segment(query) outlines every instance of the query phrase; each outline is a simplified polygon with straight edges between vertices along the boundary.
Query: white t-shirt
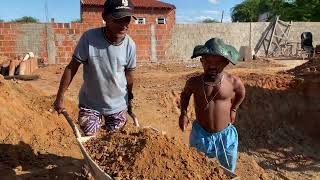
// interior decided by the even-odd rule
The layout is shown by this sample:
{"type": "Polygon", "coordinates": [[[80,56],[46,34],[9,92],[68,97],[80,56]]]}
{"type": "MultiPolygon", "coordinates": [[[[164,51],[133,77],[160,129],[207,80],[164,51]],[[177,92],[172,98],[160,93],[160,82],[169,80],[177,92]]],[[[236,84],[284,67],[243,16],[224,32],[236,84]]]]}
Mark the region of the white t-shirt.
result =
{"type": "Polygon", "coordinates": [[[83,72],[83,83],[79,95],[79,105],[96,110],[103,114],[108,115],[116,113],[125,110],[127,107],[128,102],[127,83],[125,75],[125,70],[134,70],[136,66],[136,46],[133,40],[127,35],[126,35],[124,39],[120,44],[116,45],[111,44],[107,39],[104,32],[104,27],[100,27],[84,32],[77,45],[74,51],[73,58],[84,65],[83,72]]]}

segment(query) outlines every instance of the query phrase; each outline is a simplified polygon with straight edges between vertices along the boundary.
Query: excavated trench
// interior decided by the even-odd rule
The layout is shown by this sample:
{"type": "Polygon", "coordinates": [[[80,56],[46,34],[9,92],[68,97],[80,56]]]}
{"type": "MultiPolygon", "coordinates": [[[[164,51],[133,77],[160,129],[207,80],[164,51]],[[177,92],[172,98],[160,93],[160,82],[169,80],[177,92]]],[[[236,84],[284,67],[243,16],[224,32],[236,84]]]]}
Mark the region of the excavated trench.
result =
{"type": "Polygon", "coordinates": [[[291,178],[296,178],[300,176],[294,174],[300,172],[313,174],[316,173],[315,177],[320,175],[320,168],[315,165],[320,163],[320,155],[319,151],[320,145],[320,129],[320,83],[315,81],[315,77],[311,80],[307,78],[299,78],[283,75],[257,77],[254,73],[242,78],[246,85],[246,98],[238,112],[238,120],[236,123],[238,130],[240,139],[239,152],[245,152],[254,156],[259,165],[267,172],[274,171],[278,174],[281,172],[294,172],[291,178]]]}

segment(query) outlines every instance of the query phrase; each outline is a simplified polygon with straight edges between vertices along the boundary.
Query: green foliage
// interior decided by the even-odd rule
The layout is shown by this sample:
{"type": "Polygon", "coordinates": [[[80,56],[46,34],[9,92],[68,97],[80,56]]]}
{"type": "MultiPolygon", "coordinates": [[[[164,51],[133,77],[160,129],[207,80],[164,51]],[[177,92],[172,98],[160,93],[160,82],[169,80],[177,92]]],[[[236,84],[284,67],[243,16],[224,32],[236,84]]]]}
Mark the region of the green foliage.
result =
{"type": "Polygon", "coordinates": [[[309,1],[301,0],[290,1],[284,0],[245,0],[241,3],[232,8],[231,18],[233,22],[253,22],[258,20],[258,16],[266,12],[270,13],[270,19],[276,15],[280,15],[280,19],[287,21],[320,21],[320,15],[319,11],[320,5],[320,0],[307,0],[309,1]]]}
{"type": "Polygon", "coordinates": [[[204,23],[216,23],[220,22],[214,19],[206,18],[208,19],[205,19],[201,22],[204,23]]]}
{"type": "Polygon", "coordinates": [[[38,23],[39,22],[38,19],[28,16],[24,16],[24,17],[13,20],[13,22],[24,23],[38,23]]]}
{"type": "Polygon", "coordinates": [[[231,17],[233,22],[248,22],[257,21],[260,12],[259,11],[259,0],[246,0],[240,4],[236,5],[232,10],[231,17]]]}
{"type": "Polygon", "coordinates": [[[4,20],[0,19],[0,22],[4,22],[4,20]]]}

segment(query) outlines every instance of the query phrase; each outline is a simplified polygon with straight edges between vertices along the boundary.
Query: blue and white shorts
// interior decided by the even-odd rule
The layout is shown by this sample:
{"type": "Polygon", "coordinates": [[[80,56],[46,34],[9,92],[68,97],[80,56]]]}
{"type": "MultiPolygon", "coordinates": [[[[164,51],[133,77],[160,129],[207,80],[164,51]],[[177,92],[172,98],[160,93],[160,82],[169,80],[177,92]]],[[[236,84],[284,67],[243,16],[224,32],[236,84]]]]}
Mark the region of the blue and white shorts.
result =
{"type": "Polygon", "coordinates": [[[233,172],[235,171],[237,158],[238,142],[238,134],[236,128],[231,124],[227,127],[221,131],[216,133],[210,133],[203,129],[197,120],[195,120],[192,126],[192,130],[190,134],[190,146],[195,148],[200,151],[206,154],[210,158],[218,157],[217,158],[221,165],[233,172]]]}

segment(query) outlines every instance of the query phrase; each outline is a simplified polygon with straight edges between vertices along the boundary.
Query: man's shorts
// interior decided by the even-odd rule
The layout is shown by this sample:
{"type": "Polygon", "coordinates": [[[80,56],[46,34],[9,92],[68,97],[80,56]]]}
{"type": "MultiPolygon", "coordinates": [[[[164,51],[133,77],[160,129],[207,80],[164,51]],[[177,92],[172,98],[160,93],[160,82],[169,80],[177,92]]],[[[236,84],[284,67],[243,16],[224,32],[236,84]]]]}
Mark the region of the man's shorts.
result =
{"type": "Polygon", "coordinates": [[[200,151],[206,154],[210,158],[217,157],[217,158],[221,165],[233,172],[235,171],[236,165],[237,156],[238,140],[238,134],[236,128],[231,124],[223,130],[219,132],[215,133],[210,133],[201,127],[197,120],[195,120],[192,126],[192,130],[190,134],[190,146],[195,148],[200,151]]]}
{"type": "Polygon", "coordinates": [[[126,110],[121,111],[110,115],[102,115],[97,111],[92,109],[81,107],[80,108],[78,119],[78,121],[82,130],[83,130],[86,136],[94,135],[101,127],[102,121],[101,122],[102,116],[103,116],[105,120],[106,130],[109,131],[114,131],[121,128],[126,124],[127,120],[125,114],[126,110]]]}

